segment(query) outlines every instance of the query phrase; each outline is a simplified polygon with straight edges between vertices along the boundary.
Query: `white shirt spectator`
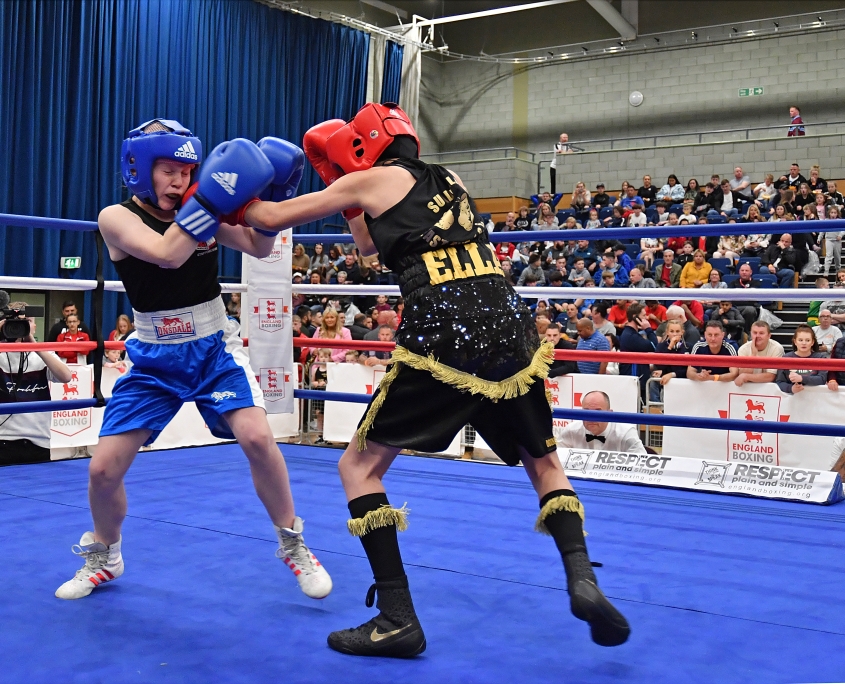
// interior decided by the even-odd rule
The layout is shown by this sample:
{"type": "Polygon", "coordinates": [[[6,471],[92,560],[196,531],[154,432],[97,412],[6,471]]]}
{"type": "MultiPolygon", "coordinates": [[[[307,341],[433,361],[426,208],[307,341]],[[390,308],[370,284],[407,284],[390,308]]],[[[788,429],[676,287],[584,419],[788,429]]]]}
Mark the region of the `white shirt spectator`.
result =
{"type": "Polygon", "coordinates": [[[647,454],[646,450],[640,439],[635,426],[626,424],[608,423],[604,431],[588,442],[586,438],[588,433],[582,421],[573,421],[565,427],[558,441],[558,446],[562,448],[569,448],[616,451],[641,454],[647,454]],[[603,442],[597,438],[604,438],[603,442]]]}
{"type": "Polygon", "coordinates": [[[754,189],[755,196],[760,200],[771,200],[777,193],[777,191],[773,184],[764,182],[757,185],[754,189]]]}
{"type": "Polygon", "coordinates": [[[729,212],[734,209],[733,200],[733,192],[724,193],[724,198],[720,210],[724,212],[729,212]]]}
{"type": "Polygon", "coordinates": [[[841,338],[843,333],[836,325],[830,325],[825,331],[820,325],[812,327],[819,345],[823,345],[827,348],[828,352],[832,349],[837,340],[841,338]]]}
{"type": "MultiPolygon", "coordinates": [[[[755,346],[753,341],[749,341],[740,346],[737,355],[740,357],[756,357],[779,358],[784,356],[784,348],[780,343],[772,339],[770,339],[766,346],[762,351],[758,351],[755,346]]],[[[764,372],[777,373],[777,369],[772,369],[754,368],[751,374],[756,374],[764,372]]]]}
{"type": "Polygon", "coordinates": [[[641,211],[638,217],[635,213],[631,213],[628,218],[628,227],[643,227],[647,226],[648,221],[646,215],[643,213],[641,211]]]}

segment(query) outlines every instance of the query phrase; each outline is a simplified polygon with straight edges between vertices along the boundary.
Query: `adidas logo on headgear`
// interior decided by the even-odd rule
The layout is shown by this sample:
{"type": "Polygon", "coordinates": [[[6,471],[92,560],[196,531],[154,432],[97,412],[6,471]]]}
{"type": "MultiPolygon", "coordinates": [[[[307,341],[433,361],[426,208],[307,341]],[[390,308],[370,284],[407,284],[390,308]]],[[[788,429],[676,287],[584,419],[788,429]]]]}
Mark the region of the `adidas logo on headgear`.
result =
{"type": "Polygon", "coordinates": [[[235,188],[238,176],[236,173],[224,173],[216,172],[212,174],[212,178],[220,184],[228,194],[233,195],[235,194],[235,188]]]}
{"type": "Polygon", "coordinates": [[[188,159],[193,161],[197,161],[198,157],[190,141],[187,142],[181,146],[175,151],[173,156],[175,157],[188,159]]]}

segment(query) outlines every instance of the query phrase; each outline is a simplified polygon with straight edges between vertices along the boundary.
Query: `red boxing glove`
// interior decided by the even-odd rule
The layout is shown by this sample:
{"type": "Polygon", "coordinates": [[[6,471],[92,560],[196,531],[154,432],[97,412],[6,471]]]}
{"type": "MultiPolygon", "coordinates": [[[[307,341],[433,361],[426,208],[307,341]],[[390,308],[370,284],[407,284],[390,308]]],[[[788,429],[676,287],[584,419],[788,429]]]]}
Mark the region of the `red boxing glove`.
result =
{"type": "MultiPolygon", "coordinates": [[[[326,151],[326,140],[336,131],[345,126],[346,122],[340,119],[332,119],[310,128],[303,137],[303,149],[306,156],[321,178],[328,186],[345,174],[341,168],[328,159],[326,151]]],[[[357,208],[343,210],[342,214],[347,221],[363,213],[363,209],[357,208]]]]}
{"type": "Polygon", "coordinates": [[[220,222],[232,225],[238,225],[249,226],[245,218],[245,213],[248,207],[255,203],[262,201],[257,198],[252,198],[238,209],[226,215],[220,217],[220,222]]]}
{"type": "Polygon", "coordinates": [[[184,205],[191,197],[196,191],[198,186],[198,182],[194,182],[186,191],[183,196],[181,202],[180,206],[184,205]]]}
{"type": "Polygon", "coordinates": [[[303,136],[303,149],[308,159],[326,185],[330,185],[344,174],[341,168],[329,161],[326,152],[326,140],[336,131],[346,125],[340,118],[326,121],[311,128],[303,136]]]}

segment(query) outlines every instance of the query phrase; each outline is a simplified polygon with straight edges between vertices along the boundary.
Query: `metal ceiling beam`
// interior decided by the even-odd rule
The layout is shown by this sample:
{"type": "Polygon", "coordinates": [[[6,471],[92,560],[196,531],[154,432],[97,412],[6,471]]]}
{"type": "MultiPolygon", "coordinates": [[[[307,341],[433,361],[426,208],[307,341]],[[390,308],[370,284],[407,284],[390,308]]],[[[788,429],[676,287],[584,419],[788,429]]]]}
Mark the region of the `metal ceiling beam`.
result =
{"type": "Polygon", "coordinates": [[[371,6],[396,16],[400,19],[408,19],[408,12],[405,10],[380,0],[359,0],[364,4],[371,6]]]}
{"type": "Polygon", "coordinates": [[[634,40],[637,36],[637,31],[607,0],[587,0],[588,4],[609,24],[617,31],[623,40],[634,40]]]}
{"type": "Polygon", "coordinates": [[[427,19],[419,15],[413,15],[413,21],[414,25],[422,27],[475,19],[527,10],[542,8],[557,5],[573,2],[578,0],[544,0],[544,1],[528,3],[524,4],[493,9],[470,13],[443,17],[435,19],[427,19]]]}

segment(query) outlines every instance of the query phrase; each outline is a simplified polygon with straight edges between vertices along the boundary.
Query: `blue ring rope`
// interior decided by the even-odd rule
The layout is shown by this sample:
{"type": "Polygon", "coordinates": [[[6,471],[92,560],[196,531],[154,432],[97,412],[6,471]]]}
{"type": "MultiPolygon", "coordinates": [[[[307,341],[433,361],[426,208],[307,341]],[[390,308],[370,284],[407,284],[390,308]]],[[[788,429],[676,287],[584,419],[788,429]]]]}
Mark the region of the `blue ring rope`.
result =
{"type": "MultiPolygon", "coordinates": [[[[489,240],[494,243],[509,242],[513,243],[564,240],[580,240],[637,239],[643,237],[675,237],[685,235],[706,236],[747,235],[749,226],[761,225],[774,232],[783,233],[797,233],[835,231],[845,230],[845,218],[834,220],[800,221],[754,224],[749,223],[676,226],[648,226],[640,228],[612,228],[530,231],[517,231],[489,233],[489,240]]],[[[292,238],[296,243],[313,244],[330,241],[338,243],[353,243],[351,234],[294,234],[292,238]]]]}
{"type": "MultiPolygon", "coordinates": [[[[592,411],[583,409],[553,409],[553,417],[560,418],[606,422],[610,418],[615,422],[623,423],[719,430],[749,431],[782,434],[791,434],[836,437],[845,437],[845,425],[821,425],[805,423],[790,423],[770,421],[750,421],[734,419],[708,418],[659,414],[641,414],[637,413],[592,411]]],[[[95,407],[97,403],[93,398],[74,400],[25,402],[4,404],[0,406],[0,414],[12,414],[46,412],[81,409],[95,407]]],[[[303,399],[369,404],[372,395],[315,390],[297,390],[294,391],[294,398],[303,399]]]]}
{"type": "MultiPolygon", "coordinates": [[[[747,227],[757,225],[745,223],[725,224],[692,225],[686,226],[648,226],[640,228],[612,228],[534,231],[515,231],[503,233],[490,233],[490,242],[527,242],[577,239],[598,240],[649,237],[674,237],[686,233],[697,236],[747,235],[747,227]]],[[[0,225],[6,225],[78,231],[95,231],[99,228],[97,222],[8,214],[0,213],[0,225]]],[[[845,230],[845,218],[835,220],[791,221],[774,224],[778,232],[790,233],[838,231],[845,230]]],[[[310,233],[294,233],[293,240],[306,244],[322,243],[328,240],[338,243],[353,243],[352,234],[310,233]]],[[[772,227],[769,221],[759,225],[772,227]]]]}
{"type": "Polygon", "coordinates": [[[96,399],[79,399],[77,400],[42,401],[11,403],[6,403],[0,404],[0,415],[48,412],[81,409],[94,407],[98,404],[96,399]]]}
{"type": "MultiPolygon", "coordinates": [[[[637,413],[593,411],[582,409],[553,409],[553,417],[600,422],[609,421],[623,423],[719,430],[749,431],[782,434],[791,434],[836,437],[845,437],[845,425],[821,425],[805,423],[789,423],[770,421],[750,421],[735,419],[707,418],[687,416],[675,416],[663,414],[641,414],[637,413]]],[[[359,403],[370,403],[371,395],[313,390],[294,390],[294,398],[359,403]]]]}

